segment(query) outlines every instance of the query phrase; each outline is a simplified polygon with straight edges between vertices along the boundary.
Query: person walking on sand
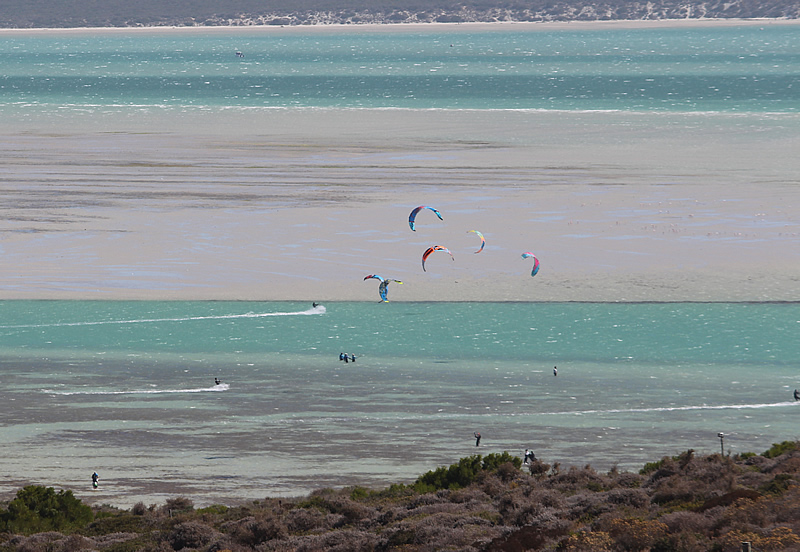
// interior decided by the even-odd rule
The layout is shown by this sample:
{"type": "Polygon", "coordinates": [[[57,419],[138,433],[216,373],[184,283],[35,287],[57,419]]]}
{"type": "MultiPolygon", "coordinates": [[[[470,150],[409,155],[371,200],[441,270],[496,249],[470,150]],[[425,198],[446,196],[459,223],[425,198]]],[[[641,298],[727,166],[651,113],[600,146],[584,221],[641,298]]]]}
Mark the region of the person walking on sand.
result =
{"type": "Polygon", "coordinates": [[[481,434],[478,432],[474,432],[474,436],[476,439],[475,447],[479,446],[481,438],[481,434]]]}
{"type": "Polygon", "coordinates": [[[99,476],[95,471],[92,475],[92,480],[93,488],[98,488],[99,484],[98,482],[99,476]]]}

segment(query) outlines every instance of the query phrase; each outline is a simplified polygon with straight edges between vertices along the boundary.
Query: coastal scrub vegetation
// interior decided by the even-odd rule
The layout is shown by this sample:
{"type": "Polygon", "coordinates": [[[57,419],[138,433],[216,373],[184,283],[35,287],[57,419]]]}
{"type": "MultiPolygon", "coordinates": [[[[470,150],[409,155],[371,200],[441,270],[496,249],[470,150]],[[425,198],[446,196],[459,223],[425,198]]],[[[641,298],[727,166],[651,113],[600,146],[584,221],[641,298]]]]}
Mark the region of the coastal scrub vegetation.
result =
{"type": "Polygon", "coordinates": [[[236,506],[215,505],[197,509],[189,497],[174,497],[161,506],[138,503],[128,511],[106,506],[88,508],[69,492],[34,486],[25,487],[0,508],[0,552],[66,552],[89,550],[109,552],[232,551],[369,551],[376,550],[437,551],[441,550],[513,552],[527,550],[570,552],[634,551],[717,552],[740,551],[745,541],[756,551],[800,551],[800,441],[784,441],[761,453],[696,455],[693,449],[649,463],[636,473],[613,469],[603,474],[589,466],[564,468],[535,459],[527,464],[507,453],[469,456],[448,467],[441,467],[420,476],[413,484],[395,484],[381,490],[363,488],[321,489],[303,498],[288,499],[268,498],[236,506]]]}

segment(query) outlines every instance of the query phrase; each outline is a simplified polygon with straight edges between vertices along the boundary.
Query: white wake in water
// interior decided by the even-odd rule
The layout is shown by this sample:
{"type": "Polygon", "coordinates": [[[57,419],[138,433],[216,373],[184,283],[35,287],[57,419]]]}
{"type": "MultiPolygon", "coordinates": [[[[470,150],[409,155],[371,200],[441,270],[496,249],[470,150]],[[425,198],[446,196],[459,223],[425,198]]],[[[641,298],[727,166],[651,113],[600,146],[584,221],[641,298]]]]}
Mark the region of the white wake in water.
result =
{"type": "Polygon", "coordinates": [[[67,395],[122,395],[145,394],[164,394],[187,393],[220,392],[229,390],[229,384],[222,383],[209,387],[200,388],[160,390],[158,389],[136,390],[110,391],[66,391],[44,390],[41,392],[49,394],[66,396],[67,395]]]}
{"type": "Polygon", "coordinates": [[[259,318],[281,316],[319,315],[326,313],[326,309],[323,305],[319,305],[303,311],[283,312],[261,313],[251,313],[184,317],[140,319],[116,320],[110,320],[75,322],[68,322],[37,324],[31,324],[0,326],[0,329],[12,329],[79,326],[114,325],[131,324],[139,324],[163,322],[181,322],[207,320],[219,320],[259,318]]]}
{"type": "Polygon", "coordinates": [[[597,414],[634,413],[663,412],[706,410],[750,409],[757,409],[781,407],[796,405],[800,405],[800,402],[794,401],[783,401],[785,402],[730,405],[693,405],[669,407],[635,408],[626,409],[588,410],[577,411],[551,412],[545,414],[555,414],[559,415],[570,414],[576,415],[597,414]]]}

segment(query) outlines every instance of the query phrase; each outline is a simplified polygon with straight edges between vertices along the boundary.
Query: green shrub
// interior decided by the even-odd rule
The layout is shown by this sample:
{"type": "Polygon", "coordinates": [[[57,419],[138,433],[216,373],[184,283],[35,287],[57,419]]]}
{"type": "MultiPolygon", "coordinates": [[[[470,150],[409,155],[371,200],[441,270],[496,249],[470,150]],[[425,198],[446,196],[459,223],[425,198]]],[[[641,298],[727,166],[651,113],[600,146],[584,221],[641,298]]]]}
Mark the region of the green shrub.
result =
{"type": "Polygon", "coordinates": [[[456,464],[446,467],[440,467],[435,470],[427,472],[418,478],[414,485],[415,490],[422,494],[435,491],[441,489],[459,489],[468,485],[474,481],[476,476],[482,469],[481,455],[471,455],[473,456],[463,458],[456,464]]]}
{"type": "Polygon", "coordinates": [[[411,496],[415,494],[415,490],[413,486],[407,485],[401,483],[399,484],[392,484],[384,490],[377,491],[372,495],[378,498],[395,499],[399,499],[411,496]]]}
{"type": "Polygon", "coordinates": [[[225,515],[228,512],[229,508],[223,505],[215,504],[195,511],[199,514],[225,515]]]}
{"type": "Polygon", "coordinates": [[[786,492],[792,485],[796,484],[794,477],[792,474],[781,473],[776,475],[771,481],[760,486],[758,489],[765,493],[777,496],[779,496],[786,492]]]}
{"type": "Polygon", "coordinates": [[[419,477],[413,486],[414,490],[422,494],[442,489],[456,490],[468,486],[473,483],[481,472],[494,472],[501,466],[510,462],[517,468],[521,468],[522,460],[505,452],[501,454],[491,454],[483,458],[479,455],[474,455],[460,459],[459,462],[448,467],[440,467],[419,477]]]}
{"type": "Polygon", "coordinates": [[[80,533],[86,536],[96,536],[114,533],[142,533],[147,530],[147,526],[142,516],[138,516],[128,513],[123,513],[110,516],[106,515],[100,516],[96,515],[94,520],[80,533]]]}
{"type": "Polygon", "coordinates": [[[51,531],[65,532],[84,527],[93,520],[93,514],[91,508],[82,504],[80,500],[74,497],[72,491],[61,490],[57,492],[51,487],[47,487],[31,485],[24,487],[8,505],[8,509],[0,511],[0,530],[4,531],[29,535],[40,532],[51,531]]]}
{"type": "Polygon", "coordinates": [[[351,488],[350,494],[350,498],[355,501],[362,500],[366,498],[370,495],[370,491],[364,487],[356,486],[351,488]]]}
{"type": "Polygon", "coordinates": [[[656,471],[662,467],[664,463],[664,459],[658,461],[645,463],[645,465],[639,471],[639,475],[648,475],[656,471]]]}
{"type": "Polygon", "coordinates": [[[483,458],[483,463],[482,468],[486,471],[496,471],[501,466],[510,462],[518,469],[522,467],[522,461],[519,457],[511,456],[508,452],[504,452],[501,454],[492,453],[483,458]]]}
{"type": "Polygon", "coordinates": [[[793,451],[798,449],[798,441],[784,441],[778,444],[773,444],[771,448],[763,453],[762,452],[762,456],[769,458],[775,458],[785,453],[793,451]]]}

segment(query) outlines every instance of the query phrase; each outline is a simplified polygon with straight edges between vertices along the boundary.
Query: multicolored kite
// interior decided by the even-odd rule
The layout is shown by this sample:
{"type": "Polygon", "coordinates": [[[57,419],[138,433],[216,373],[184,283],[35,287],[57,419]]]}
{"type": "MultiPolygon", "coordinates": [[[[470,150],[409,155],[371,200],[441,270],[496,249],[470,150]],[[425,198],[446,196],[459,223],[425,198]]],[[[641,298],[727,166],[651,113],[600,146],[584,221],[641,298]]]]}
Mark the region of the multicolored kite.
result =
{"type": "Polygon", "coordinates": [[[480,248],[476,251],[473,253],[479,253],[484,249],[485,243],[485,239],[481,232],[480,232],[476,230],[469,230],[468,233],[472,232],[476,234],[480,239],[481,240],[481,244],[480,248]]]}
{"type": "Polygon", "coordinates": [[[423,253],[422,258],[422,265],[423,271],[426,271],[425,266],[425,262],[429,255],[436,251],[443,251],[449,254],[452,260],[454,260],[452,253],[445,247],[436,245],[429,248],[423,253]]]}
{"type": "Polygon", "coordinates": [[[520,255],[524,259],[532,257],[534,260],[533,269],[532,267],[531,276],[533,277],[538,273],[539,269],[539,261],[533,253],[529,252],[525,252],[520,255]]]}
{"type": "Polygon", "coordinates": [[[410,227],[412,231],[415,231],[415,219],[419,211],[423,209],[428,209],[434,212],[439,219],[443,220],[441,213],[436,209],[432,207],[423,205],[417,207],[412,210],[409,216],[408,222],[410,227]]]}
{"type": "Polygon", "coordinates": [[[381,298],[382,302],[388,302],[388,286],[391,282],[395,282],[399,284],[403,284],[403,282],[395,279],[385,279],[378,275],[373,274],[365,277],[364,280],[371,279],[377,279],[381,282],[379,286],[379,294],[381,298]]]}

